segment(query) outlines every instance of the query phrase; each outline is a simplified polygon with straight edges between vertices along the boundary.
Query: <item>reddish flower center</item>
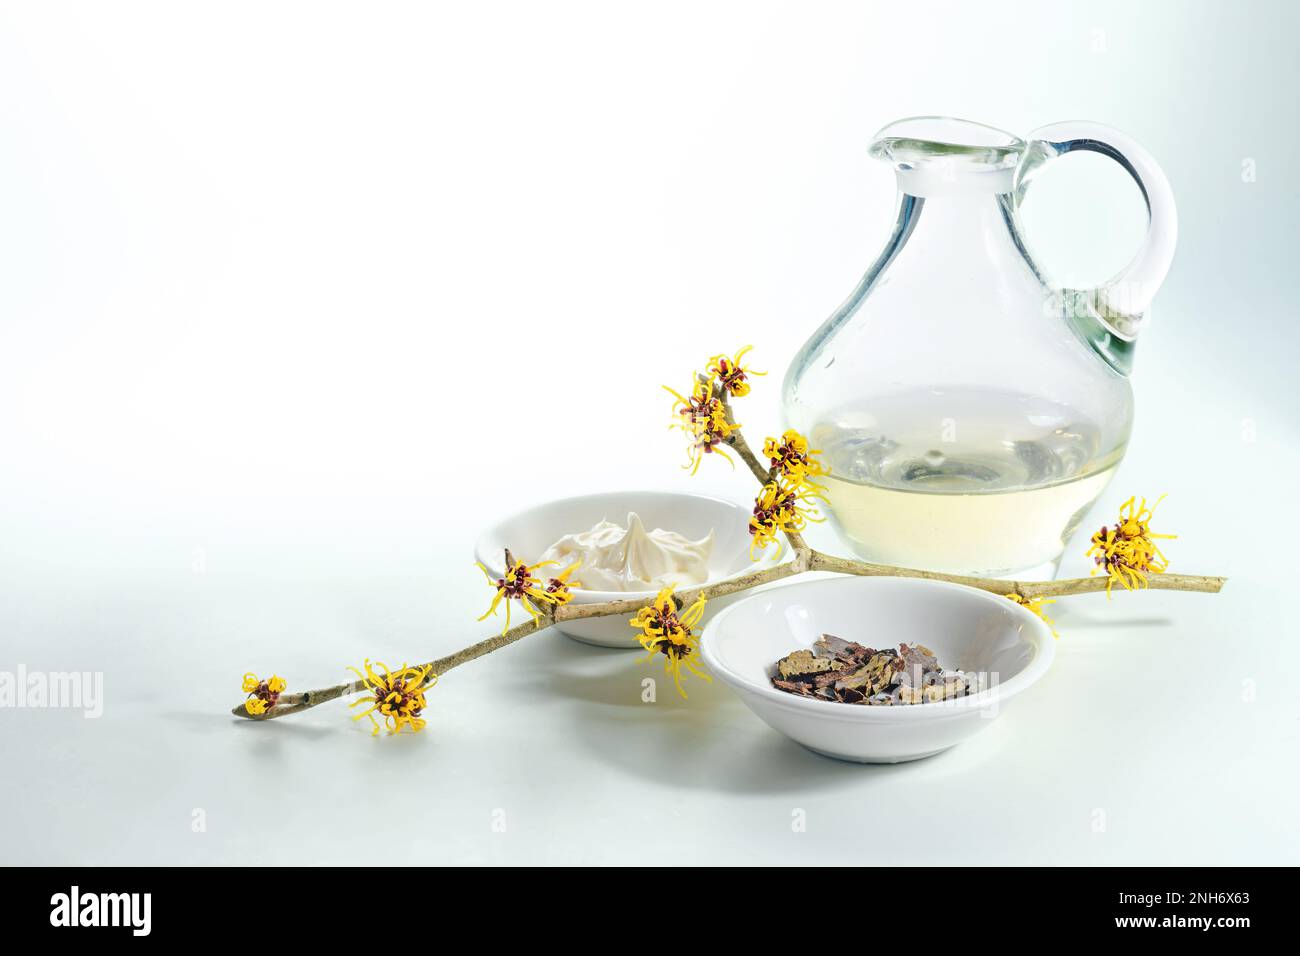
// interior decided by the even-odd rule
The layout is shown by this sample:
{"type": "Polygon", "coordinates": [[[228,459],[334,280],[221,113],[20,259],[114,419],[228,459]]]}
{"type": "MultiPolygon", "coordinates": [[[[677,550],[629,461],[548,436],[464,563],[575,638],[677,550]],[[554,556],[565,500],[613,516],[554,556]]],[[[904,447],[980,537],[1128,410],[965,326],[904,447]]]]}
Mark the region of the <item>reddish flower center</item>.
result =
{"type": "Polygon", "coordinates": [[[418,699],[419,687],[404,679],[394,678],[387,689],[379,688],[375,692],[375,698],[382,710],[386,705],[390,712],[418,718],[423,709],[414,702],[418,699]]]}
{"type": "Polygon", "coordinates": [[[522,598],[533,584],[533,579],[525,567],[521,564],[516,568],[511,576],[498,579],[497,586],[506,598],[522,598]]]}

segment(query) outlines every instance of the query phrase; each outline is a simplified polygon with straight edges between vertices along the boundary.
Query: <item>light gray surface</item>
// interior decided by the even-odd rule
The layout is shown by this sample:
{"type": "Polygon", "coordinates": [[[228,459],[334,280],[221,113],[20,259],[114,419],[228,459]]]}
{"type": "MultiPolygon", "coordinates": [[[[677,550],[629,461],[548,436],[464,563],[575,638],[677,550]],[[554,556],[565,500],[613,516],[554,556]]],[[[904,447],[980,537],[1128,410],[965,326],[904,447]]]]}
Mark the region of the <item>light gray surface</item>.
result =
{"type": "MultiPolygon", "coordinates": [[[[980,8],[728,7],[613,13],[600,7],[470,12],[417,6],[320,12],[314,5],[198,12],[168,4],[87,6],[73,18],[44,5],[5,5],[0,16],[0,457],[0,669],[103,671],[105,713],[0,709],[0,860],[11,863],[365,863],[379,845],[393,862],[1296,862],[1297,647],[1286,611],[1296,530],[1295,292],[1294,4],[1114,4],[980,8]],[[1100,524],[1128,494],[1170,495],[1157,514],[1175,570],[1231,575],[1220,597],[1160,593],[1078,598],[1054,606],[1062,637],[1053,671],[988,731],[958,749],[912,766],[847,766],[807,753],[768,730],[721,686],[694,684],[684,703],[660,679],[658,704],[641,704],[641,679],[662,673],[633,653],[593,649],[547,633],[449,674],[431,695],[428,733],[376,741],[337,704],[265,726],[230,719],[244,670],[284,673],[294,690],[332,682],[363,657],[426,659],[491,633],[475,620],[490,596],[469,556],[487,518],[560,494],[639,485],[748,497],[750,479],[716,461],[687,479],[659,383],[683,384],[703,356],[753,341],[761,378],[740,417],[753,439],[774,428],[783,365],[857,279],[889,227],[892,184],[864,150],[877,126],[925,111],[964,115],[1018,131],[1078,115],[1118,125],[1152,149],[1172,178],[1182,217],[1179,256],[1136,357],[1137,430],[1126,462],[1089,523],[1100,524]],[[537,409],[537,429],[515,427],[518,402],[537,409]]],[[[1112,201],[1079,186],[1056,253],[1101,270],[1137,220],[1121,182],[1112,201]]],[[[1078,541],[1063,571],[1087,572],[1078,541]]]]}

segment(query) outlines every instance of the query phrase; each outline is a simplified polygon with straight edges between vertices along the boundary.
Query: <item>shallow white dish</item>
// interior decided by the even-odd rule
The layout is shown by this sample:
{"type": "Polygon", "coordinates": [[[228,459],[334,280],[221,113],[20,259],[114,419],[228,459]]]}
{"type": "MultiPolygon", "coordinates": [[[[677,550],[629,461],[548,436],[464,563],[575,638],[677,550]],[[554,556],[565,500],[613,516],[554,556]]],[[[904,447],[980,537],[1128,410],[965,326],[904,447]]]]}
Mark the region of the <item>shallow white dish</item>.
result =
{"type": "Polygon", "coordinates": [[[1054,639],[1044,621],[1006,598],[961,585],[919,579],[838,577],[798,582],[750,595],[714,617],[702,636],[702,656],[712,674],[732,688],[764,722],[808,748],[828,756],[857,762],[892,763],[922,758],[945,750],[990,725],[1009,699],[1029,687],[1047,671],[1054,657],[1054,639]],[[863,706],[803,698],[777,690],[769,684],[777,661],[799,647],[811,647],[825,632],[875,648],[896,647],[901,641],[930,647],[944,667],[987,674],[990,688],[949,702],[888,706],[863,706]]]}
{"type": "MultiPolygon", "coordinates": [[[[504,573],[504,549],[508,547],[517,559],[532,563],[562,535],[587,530],[603,519],[624,524],[629,511],[638,513],[647,529],[661,528],[699,539],[713,529],[716,537],[709,563],[709,583],[715,583],[748,571],[778,564],[773,547],[758,561],[751,561],[748,525],[753,507],[703,495],[655,491],[628,491],[579,496],[541,504],[506,518],[484,532],[475,545],[475,558],[496,577],[504,573]]],[[[626,615],[560,623],[561,632],[583,642],[609,647],[634,648],[641,647],[626,615]]],[[[574,589],[573,604],[584,604],[626,599],[652,599],[657,591],[614,592],[574,589]]],[[[740,598],[734,595],[708,601],[704,620],[740,598]]],[[[793,559],[789,547],[783,547],[781,561],[793,559]]],[[[581,580],[580,568],[573,577],[581,580]]]]}

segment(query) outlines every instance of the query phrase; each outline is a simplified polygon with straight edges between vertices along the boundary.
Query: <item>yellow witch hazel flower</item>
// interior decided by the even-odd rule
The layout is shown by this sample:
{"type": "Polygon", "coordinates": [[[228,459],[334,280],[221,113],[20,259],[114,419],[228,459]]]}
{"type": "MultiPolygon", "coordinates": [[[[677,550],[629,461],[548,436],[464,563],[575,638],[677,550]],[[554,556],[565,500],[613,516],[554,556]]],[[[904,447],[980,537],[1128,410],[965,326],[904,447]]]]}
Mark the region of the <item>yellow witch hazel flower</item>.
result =
{"type": "Polygon", "coordinates": [[[1057,603],[1054,599],[1046,599],[1040,596],[1036,597],[1026,598],[1016,592],[1006,594],[1007,598],[1025,608],[1045,622],[1048,626],[1054,637],[1059,639],[1059,635],[1054,626],[1054,622],[1042,609],[1047,605],[1057,603]]]}
{"type": "Polygon", "coordinates": [[[686,432],[691,438],[686,467],[694,475],[705,455],[717,453],[734,466],[734,461],[720,448],[740,426],[729,419],[727,405],[715,394],[712,379],[698,379],[689,399],[667,386],[662,386],[675,397],[674,411],[678,420],[669,426],[686,432]]]}
{"type": "Polygon", "coordinates": [[[1092,536],[1087,556],[1094,558],[1093,575],[1103,570],[1108,576],[1106,591],[1109,598],[1113,586],[1117,581],[1126,589],[1146,587],[1150,573],[1163,573],[1167,568],[1167,560],[1153,539],[1174,539],[1176,535],[1151,533],[1149,525],[1153,512],[1164,496],[1149,508],[1144,497],[1138,505],[1136,495],[1121,506],[1119,522],[1112,526],[1104,526],[1092,536]]]}
{"type": "Polygon", "coordinates": [[[805,483],[795,483],[791,479],[783,477],[775,481],[768,482],[757,497],[749,525],[751,536],[751,560],[756,559],[756,552],[762,552],[774,541],[777,546],[777,558],[781,554],[780,532],[801,532],[809,521],[820,522],[824,520],[811,502],[815,500],[824,500],[813,485],[805,483]]]}
{"type": "Polygon", "coordinates": [[[510,601],[517,599],[536,622],[543,614],[538,605],[546,604],[558,606],[567,603],[572,597],[570,587],[581,587],[581,582],[568,580],[570,574],[580,565],[578,561],[545,583],[536,573],[538,569],[556,564],[556,562],[545,562],[530,566],[521,561],[514,561],[507,551],[508,570],[504,577],[494,578],[484,565],[478,564],[490,584],[497,590],[488,609],[478,620],[482,620],[495,615],[502,601],[506,601],[506,615],[502,635],[510,628],[510,601]]]}
{"type": "Polygon", "coordinates": [[[770,437],[766,439],[762,453],[769,459],[770,467],[797,484],[807,483],[812,484],[810,479],[830,473],[815,456],[822,452],[818,449],[810,449],[808,440],[798,432],[792,429],[784,432],[780,440],[770,437]]]}
{"type": "Polygon", "coordinates": [[[706,372],[709,378],[717,381],[726,392],[734,397],[743,397],[750,393],[751,387],[748,381],[748,375],[764,376],[766,372],[759,372],[743,367],[742,362],[745,355],[752,350],[752,346],[745,346],[730,359],[721,354],[713,356],[706,366],[706,372]]]}
{"type": "Polygon", "coordinates": [[[545,592],[549,601],[558,607],[570,602],[573,596],[570,587],[582,587],[581,581],[575,580],[570,582],[569,577],[573,571],[580,567],[582,562],[578,560],[556,576],[550,578],[545,588],[545,592]]]}
{"type": "Polygon", "coordinates": [[[244,706],[247,713],[252,716],[260,716],[275,706],[280,695],[287,687],[287,682],[276,674],[264,681],[258,678],[256,674],[249,672],[243,676],[242,689],[249,697],[244,706]]]}
{"type": "Polygon", "coordinates": [[[650,660],[657,652],[665,655],[665,671],[670,674],[680,695],[686,700],[687,696],[682,686],[682,670],[711,682],[711,676],[703,670],[698,658],[697,647],[698,640],[693,631],[704,611],[706,600],[702,595],[684,611],[679,612],[672,586],[661,590],[651,604],[640,609],[630,622],[630,626],[640,630],[639,641],[649,653],[645,660],[650,660]]]}
{"type": "Polygon", "coordinates": [[[400,733],[405,726],[413,733],[421,731],[428,725],[421,715],[426,706],[425,692],[437,683],[438,676],[431,673],[431,665],[412,667],[405,665],[393,672],[382,662],[375,662],[382,674],[376,671],[367,658],[363,663],[364,672],[354,667],[347,668],[360,678],[368,694],[349,704],[352,708],[369,704],[370,708],[353,716],[353,721],[369,717],[373,726],[372,736],[378,735],[383,726],[392,734],[400,733]],[[383,725],[375,716],[379,712],[383,725]]]}

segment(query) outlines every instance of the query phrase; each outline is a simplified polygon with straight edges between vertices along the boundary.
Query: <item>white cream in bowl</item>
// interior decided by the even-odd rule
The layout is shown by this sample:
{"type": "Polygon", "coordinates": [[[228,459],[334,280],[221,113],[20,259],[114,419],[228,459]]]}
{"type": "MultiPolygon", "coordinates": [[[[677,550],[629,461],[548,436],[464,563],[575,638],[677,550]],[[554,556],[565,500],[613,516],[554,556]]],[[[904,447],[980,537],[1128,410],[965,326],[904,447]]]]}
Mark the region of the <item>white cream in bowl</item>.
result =
{"type": "Polygon", "coordinates": [[[710,558],[714,540],[713,529],[697,541],[678,532],[657,527],[649,530],[636,512],[629,512],[625,524],[603,519],[588,530],[564,535],[541,555],[541,562],[551,562],[564,567],[577,563],[580,569],[574,574],[583,589],[622,592],[647,590],[671,586],[678,588],[702,584],[708,579],[710,558]]]}
{"type": "MultiPolygon", "coordinates": [[[[669,530],[696,542],[712,533],[712,546],[707,556],[707,583],[717,583],[749,570],[768,567],[793,559],[789,547],[783,549],[779,561],[772,547],[755,562],[751,561],[749,523],[753,503],[739,503],[703,495],[657,491],[630,491],[595,494],[542,503],[501,520],[484,531],[475,545],[475,557],[495,578],[503,573],[503,550],[508,547],[516,558],[535,565],[550,547],[564,537],[589,529],[604,521],[621,521],[634,511],[646,528],[669,530]]],[[[563,622],[557,626],[565,634],[583,642],[616,648],[640,648],[636,631],[629,626],[629,615],[563,622]]],[[[573,589],[573,604],[583,604],[641,598],[649,602],[658,591],[657,586],[643,590],[602,590],[585,587],[573,589]]],[[[738,599],[732,595],[707,602],[705,619],[738,599]]],[[[585,575],[581,567],[572,576],[581,581],[585,575]]]]}

